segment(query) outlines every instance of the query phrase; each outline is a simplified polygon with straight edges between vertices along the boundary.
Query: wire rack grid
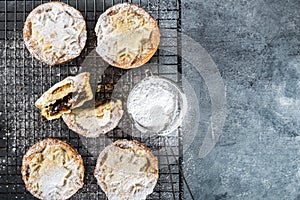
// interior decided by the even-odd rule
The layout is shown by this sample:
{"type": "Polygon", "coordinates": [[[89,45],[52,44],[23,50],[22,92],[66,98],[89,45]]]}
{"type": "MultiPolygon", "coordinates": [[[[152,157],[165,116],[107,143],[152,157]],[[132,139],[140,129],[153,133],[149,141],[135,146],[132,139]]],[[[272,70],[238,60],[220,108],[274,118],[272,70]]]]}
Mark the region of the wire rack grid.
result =
{"type": "MultiPolygon", "coordinates": [[[[0,83],[0,136],[0,199],[33,199],[32,195],[26,191],[25,186],[21,178],[21,172],[22,158],[28,148],[40,140],[51,137],[57,138],[66,141],[76,148],[83,158],[85,167],[85,186],[70,199],[107,199],[97,184],[93,172],[97,157],[86,147],[84,139],[68,129],[62,120],[42,121],[39,112],[34,106],[34,102],[52,85],[70,75],[76,75],[80,70],[84,71],[84,66],[80,66],[96,47],[96,37],[94,31],[94,27],[98,18],[106,9],[115,4],[123,2],[115,0],[71,0],[63,1],[79,10],[86,19],[88,35],[87,44],[80,57],[62,65],[50,67],[34,59],[26,49],[22,37],[22,29],[27,16],[32,9],[47,1],[31,1],[27,0],[17,1],[0,1],[0,83]]],[[[146,9],[157,19],[161,32],[161,41],[160,45],[163,49],[159,49],[150,61],[151,65],[133,70],[124,70],[108,67],[97,83],[100,87],[122,81],[122,87],[118,97],[122,100],[126,113],[126,97],[133,86],[145,77],[145,71],[149,70],[156,75],[163,76],[181,84],[181,59],[178,55],[180,50],[180,38],[179,33],[181,25],[181,0],[133,0],[129,2],[138,4],[146,9]]],[[[133,126],[129,118],[125,114],[118,128],[107,135],[99,138],[101,144],[103,148],[113,141],[124,138],[138,140],[153,149],[159,160],[160,170],[159,179],[153,193],[147,199],[183,199],[184,178],[181,172],[182,160],[182,139],[181,128],[177,130],[176,134],[167,138],[170,143],[166,143],[165,138],[148,138],[130,134],[137,131],[133,126]],[[176,162],[172,161],[175,157],[176,162]]],[[[110,96],[109,92],[100,89],[97,94],[99,98],[110,96]]]]}

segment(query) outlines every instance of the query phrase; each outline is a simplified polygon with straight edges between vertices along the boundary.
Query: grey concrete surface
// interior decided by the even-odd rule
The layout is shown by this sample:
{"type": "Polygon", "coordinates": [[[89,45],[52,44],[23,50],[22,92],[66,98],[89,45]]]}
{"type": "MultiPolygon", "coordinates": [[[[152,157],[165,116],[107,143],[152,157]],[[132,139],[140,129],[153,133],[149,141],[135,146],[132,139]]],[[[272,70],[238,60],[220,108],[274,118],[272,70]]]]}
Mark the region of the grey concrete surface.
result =
{"type": "MultiPolygon", "coordinates": [[[[227,116],[222,135],[215,147],[205,158],[199,159],[197,154],[203,137],[200,133],[193,142],[192,145],[184,155],[184,170],[187,180],[196,199],[214,200],[237,199],[268,199],[272,200],[283,199],[300,199],[300,66],[300,1],[294,0],[284,1],[264,0],[239,0],[224,1],[214,0],[182,0],[182,31],[198,42],[206,49],[217,65],[225,84],[227,100],[227,116]]],[[[199,89],[197,93],[200,103],[200,112],[201,116],[200,129],[203,134],[207,128],[207,119],[209,115],[209,101],[208,92],[204,82],[189,66],[188,62],[184,62],[184,74],[193,86],[199,89]]],[[[190,199],[189,193],[185,190],[186,199],[190,199]]]]}

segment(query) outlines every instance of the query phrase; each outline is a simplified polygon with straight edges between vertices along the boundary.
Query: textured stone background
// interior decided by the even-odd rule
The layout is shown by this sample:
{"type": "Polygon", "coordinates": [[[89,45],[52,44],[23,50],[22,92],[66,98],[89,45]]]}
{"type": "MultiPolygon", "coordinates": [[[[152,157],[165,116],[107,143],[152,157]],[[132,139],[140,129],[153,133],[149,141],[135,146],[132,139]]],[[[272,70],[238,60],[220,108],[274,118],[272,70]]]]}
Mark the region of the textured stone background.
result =
{"type": "MultiPolygon", "coordinates": [[[[217,65],[226,86],[227,104],[227,117],[221,138],[210,154],[203,159],[198,159],[197,155],[202,136],[198,136],[189,149],[185,154],[185,174],[196,199],[300,199],[300,111],[300,31],[300,1],[296,0],[284,1],[264,0],[233,0],[229,1],[209,0],[183,0],[182,5],[183,13],[183,32],[199,42],[209,53],[217,65]]],[[[197,94],[200,98],[200,105],[202,120],[200,128],[203,133],[207,128],[205,116],[209,116],[209,100],[204,82],[195,75],[187,77],[193,86],[201,88],[197,94]]],[[[188,63],[185,63],[184,73],[189,74],[188,63]]],[[[187,191],[186,198],[190,199],[187,191]]]]}

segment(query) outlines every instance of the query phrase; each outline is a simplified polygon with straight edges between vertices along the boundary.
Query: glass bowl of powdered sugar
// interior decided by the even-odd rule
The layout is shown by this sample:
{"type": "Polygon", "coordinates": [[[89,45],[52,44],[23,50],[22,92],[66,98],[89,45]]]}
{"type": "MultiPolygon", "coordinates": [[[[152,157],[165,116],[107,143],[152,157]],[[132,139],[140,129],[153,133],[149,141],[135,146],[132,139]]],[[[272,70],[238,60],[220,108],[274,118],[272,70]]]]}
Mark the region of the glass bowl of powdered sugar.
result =
{"type": "Polygon", "coordinates": [[[135,125],[137,129],[144,133],[155,133],[161,135],[166,135],[172,132],[180,126],[187,110],[187,101],[186,97],[180,88],[172,81],[166,78],[155,76],[148,76],[134,86],[132,90],[129,94],[127,101],[127,106],[128,112],[135,125]]]}

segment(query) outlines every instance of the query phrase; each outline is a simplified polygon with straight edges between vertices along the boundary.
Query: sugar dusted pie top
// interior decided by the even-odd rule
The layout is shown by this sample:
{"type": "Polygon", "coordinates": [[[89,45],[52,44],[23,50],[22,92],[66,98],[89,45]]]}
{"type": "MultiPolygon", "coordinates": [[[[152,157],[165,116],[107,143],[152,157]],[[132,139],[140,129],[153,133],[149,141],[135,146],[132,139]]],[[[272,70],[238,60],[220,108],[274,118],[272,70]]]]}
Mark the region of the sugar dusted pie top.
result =
{"type": "Polygon", "coordinates": [[[121,3],[123,4],[118,4],[110,8],[100,16],[96,25],[95,30],[97,37],[97,48],[96,50],[100,56],[110,64],[117,67],[126,68],[131,68],[140,66],[147,62],[154,54],[158,46],[160,38],[160,35],[156,20],[142,8],[137,5],[129,3],[121,3]]]}
{"type": "Polygon", "coordinates": [[[65,113],[61,116],[70,129],[79,134],[88,137],[97,137],[101,135],[101,134],[105,134],[115,128],[118,124],[123,115],[122,104],[121,100],[115,100],[111,99],[94,107],[82,108],[78,108],[73,110],[69,113],[65,113]]]}
{"type": "Polygon", "coordinates": [[[49,65],[54,65],[62,63],[77,57],[85,46],[86,38],[86,23],[81,13],[74,8],[64,3],[58,2],[49,2],[36,7],[27,17],[24,28],[23,33],[25,44],[30,52],[39,60],[48,64],[49,65]]]}
{"type": "Polygon", "coordinates": [[[148,194],[152,193],[158,178],[158,160],[146,146],[136,141],[122,140],[118,140],[104,149],[100,154],[96,164],[95,173],[94,173],[101,188],[106,194],[109,200],[145,200],[148,194]]]}
{"type": "Polygon", "coordinates": [[[22,177],[26,185],[26,188],[36,197],[40,199],[67,199],[77,192],[77,190],[83,187],[84,168],[82,159],[75,149],[66,143],[56,139],[47,139],[37,143],[29,149],[23,158],[22,169],[22,177]]]}

